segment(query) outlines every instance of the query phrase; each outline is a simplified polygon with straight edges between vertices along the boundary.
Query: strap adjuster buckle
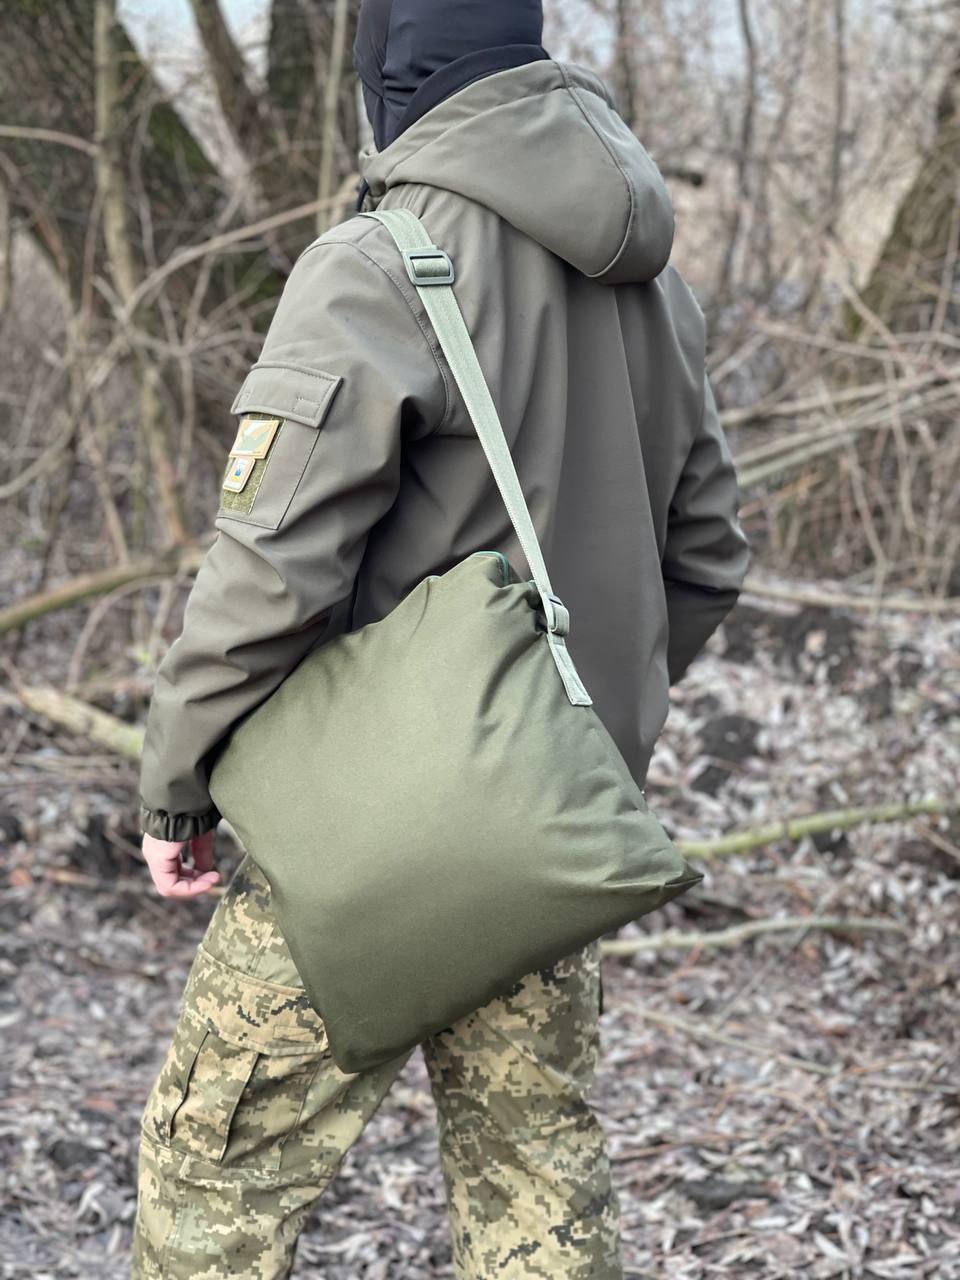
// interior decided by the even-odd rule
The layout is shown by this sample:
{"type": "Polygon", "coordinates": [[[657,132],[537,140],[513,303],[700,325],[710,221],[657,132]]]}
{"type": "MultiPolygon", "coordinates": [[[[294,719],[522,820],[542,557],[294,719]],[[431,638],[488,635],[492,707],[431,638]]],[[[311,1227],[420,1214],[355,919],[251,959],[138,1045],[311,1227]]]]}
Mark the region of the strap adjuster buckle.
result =
{"type": "Polygon", "coordinates": [[[551,633],[563,637],[570,633],[570,615],[568,610],[557,596],[549,594],[544,597],[540,596],[538,591],[537,596],[541,612],[544,618],[546,630],[551,633]]]}
{"type": "Polygon", "coordinates": [[[437,246],[415,249],[401,251],[402,256],[408,276],[414,284],[421,287],[431,285],[451,285],[455,279],[453,263],[448,254],[437,246]]]}

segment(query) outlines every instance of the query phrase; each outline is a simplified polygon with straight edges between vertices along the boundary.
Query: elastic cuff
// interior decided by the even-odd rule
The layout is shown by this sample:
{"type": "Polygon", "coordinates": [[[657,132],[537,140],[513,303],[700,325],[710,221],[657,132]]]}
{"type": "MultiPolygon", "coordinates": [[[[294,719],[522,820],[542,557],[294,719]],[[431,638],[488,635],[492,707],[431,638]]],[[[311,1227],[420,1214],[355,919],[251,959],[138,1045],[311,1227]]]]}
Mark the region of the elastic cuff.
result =
{"type": "Polygon", "coordinates": [[[164,811],[154,811],[148,808],[141,802],[139,809],[140,824],[143,832],[161,840],[172,842],[190,840],[215,828],[223,815],[213,806],[200,814],[169,814],[164,811]]]}

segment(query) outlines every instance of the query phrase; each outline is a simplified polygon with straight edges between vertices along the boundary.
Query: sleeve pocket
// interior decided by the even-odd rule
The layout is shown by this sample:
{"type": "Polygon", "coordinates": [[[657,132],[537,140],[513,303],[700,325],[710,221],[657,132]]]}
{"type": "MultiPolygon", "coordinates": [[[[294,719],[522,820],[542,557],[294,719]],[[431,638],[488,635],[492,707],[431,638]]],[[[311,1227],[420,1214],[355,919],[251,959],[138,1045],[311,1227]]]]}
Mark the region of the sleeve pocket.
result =
{"type": "Polygon", "coordinates": [[[340,376],[298,365],[266,362],[251,368],[230,409],[240,419],[222,483],[217,520],[235,520],[269,529],[278,529],[301,480],[324,419],[343,380],[340,376]]]}

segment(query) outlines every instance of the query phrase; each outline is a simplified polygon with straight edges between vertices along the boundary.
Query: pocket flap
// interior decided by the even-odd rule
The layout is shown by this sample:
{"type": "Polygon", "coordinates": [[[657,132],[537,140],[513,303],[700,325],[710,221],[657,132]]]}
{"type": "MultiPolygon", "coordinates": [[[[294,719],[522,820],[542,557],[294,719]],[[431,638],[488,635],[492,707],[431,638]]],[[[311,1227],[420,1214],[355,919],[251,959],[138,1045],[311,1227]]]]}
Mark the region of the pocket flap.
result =
{"type": "Polygon", "coordinates": [[[264,362],[254,366],[247,375],[231,407],[231,413],[265,412],[315,428],[319,427],[336,391],[343,379],[339,376],[293,364],[264,362]]]}
{"type": "Polygon", "coordinates": [[[190,1014],[226,1042],[238,1048],[254,1049],[262,1053],[279,1056],[319,1052],[326,1047],[326,1029],[320,1016],[310,1005],[304,989],[289,987],[259,979],[233,968],[208,951],[202,943],[198,947],[185,990],[184,1003],[188,1005],[190,1014]]]}

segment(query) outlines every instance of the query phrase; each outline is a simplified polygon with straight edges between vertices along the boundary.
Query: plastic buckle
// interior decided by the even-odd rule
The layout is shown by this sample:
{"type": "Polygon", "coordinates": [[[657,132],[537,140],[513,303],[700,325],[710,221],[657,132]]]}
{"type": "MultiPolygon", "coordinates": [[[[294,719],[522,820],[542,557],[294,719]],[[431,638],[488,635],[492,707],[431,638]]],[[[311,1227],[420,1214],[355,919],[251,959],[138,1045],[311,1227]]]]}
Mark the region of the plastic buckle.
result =
{"type": "Polygon", "coordinates": [[[403,250],[402,255],[408,276],[416,286],[447,285],[454,282],[454,269],[452,261],[447,253],[436,246],[427,248],[403,250]],[[422,275],[417,266],[417,262],[444,264],[446,270],[426,269],[422,275]]]}

